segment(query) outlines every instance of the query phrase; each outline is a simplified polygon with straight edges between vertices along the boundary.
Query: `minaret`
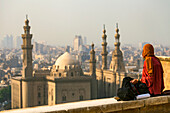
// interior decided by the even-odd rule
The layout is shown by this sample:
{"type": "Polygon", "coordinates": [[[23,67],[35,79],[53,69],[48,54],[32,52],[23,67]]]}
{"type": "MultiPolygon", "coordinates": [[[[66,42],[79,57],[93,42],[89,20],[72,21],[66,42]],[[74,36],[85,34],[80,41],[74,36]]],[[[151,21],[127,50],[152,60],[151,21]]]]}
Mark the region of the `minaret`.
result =
{"type": "Polygon", "coordinates": [[[118,23],[116,23],[116,28],[115,32],[116,30],[115,37],[115,44],[114,42],[115,47],[115,51],[118,51],[116,52],[120,51],[120,44],[119,40],[120,36],[119,32],[118,23]]]}
{"type": "Polygon", "coordinates": [[[95,56],[94,45],[93,42],[91,46],[92,48],[90,52],[90,74],[94,77],[96,78],[96,61],[95,56]]]}
{"type": "Polygon", "coordinates": [[[120,44],[119,40],[120,36],[118,27],[118,23],[117,22],[116,27],[115,41],[114,46],[115,44],[115,50],[113,51],[111,64],[110,65],[110,70],[114,71],[115,72],[125,72],[125,68],[123,60],[123,56],[121,51],[120,48],[120,44]]]}
{"type": "Polygon", "coordinates": [[[97,87],[96,72],[96,61],[95,56],[94,45],[93,42],[91,46],[92,48],[90,52],[90,74],[92,77],[91,81],[92,79],[91,86],[91,99],[96,99],[97,97],[98,88],[97,87]]]}
{"type": "Polygon", "coordinates": [[[102,47],[102,53],[101,51],[102,59],[102,69],[107,69],[107,55],[108,53],[106,49],[107,48],[107,44],[106,39],[107,35],[104,33],[106,33],[105,26],[104,24],[103,28],[104,26],[103,31],[102,40],[103,38],[102,47]]]}
{"type": "Polygon", "coordinates": [[[33,70],[32,61],[32,53],[33,45],[31,44],[32,34],[30,34],[30,30],[29,21],[27,16],[26,14],[25,26],[23,27],[24,29],[24,34],[22,34],[23,44],[22,46],[21,44],[21,47],[23,51],[23,72],[22,77],[24,78],[28,78],[32,77],[33,70]]]}

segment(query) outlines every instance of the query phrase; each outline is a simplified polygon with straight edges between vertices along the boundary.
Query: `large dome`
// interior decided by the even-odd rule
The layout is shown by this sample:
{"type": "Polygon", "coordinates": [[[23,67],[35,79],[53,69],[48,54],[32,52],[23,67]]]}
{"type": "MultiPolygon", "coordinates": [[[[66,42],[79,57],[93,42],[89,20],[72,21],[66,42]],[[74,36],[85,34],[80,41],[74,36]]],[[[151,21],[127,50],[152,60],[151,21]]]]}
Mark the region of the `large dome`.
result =
{"type": "Polygon", "coordinates": [[[57,69],[59,65],[59,69],[65,69],[65,66],[75,65],[79,65],[79,63],[70,53],[66,52],[60,56],[56,61],[55,64],[57,69]]]}

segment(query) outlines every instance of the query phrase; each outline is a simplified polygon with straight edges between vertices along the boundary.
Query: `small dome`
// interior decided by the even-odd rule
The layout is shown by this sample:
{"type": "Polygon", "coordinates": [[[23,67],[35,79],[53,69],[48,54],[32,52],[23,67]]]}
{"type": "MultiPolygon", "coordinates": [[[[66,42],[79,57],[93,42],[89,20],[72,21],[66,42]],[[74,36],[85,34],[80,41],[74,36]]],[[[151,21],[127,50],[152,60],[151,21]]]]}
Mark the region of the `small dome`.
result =
{"type": "Polygon", "coordinates": [[[79,65],[78,59],[77,61],[70,53],[66,52],[60,56],[56,61],[55,64],[57,69],[59,65],[59,69],[65,69],[65,66],[78,65],[79,65]]]}

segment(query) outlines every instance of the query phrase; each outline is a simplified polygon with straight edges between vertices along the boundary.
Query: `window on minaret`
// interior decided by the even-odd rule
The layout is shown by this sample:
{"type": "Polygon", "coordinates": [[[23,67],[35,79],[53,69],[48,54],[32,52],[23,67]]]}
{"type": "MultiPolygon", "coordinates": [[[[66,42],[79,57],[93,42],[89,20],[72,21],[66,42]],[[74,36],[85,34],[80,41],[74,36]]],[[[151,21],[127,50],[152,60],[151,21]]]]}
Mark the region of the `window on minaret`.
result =
{"type": "Polygon", "coordinates": [[[52,94],[51,99],[53,102],[53,96],[52,94]]]}
{"type": "Polygon", "coordinates": [[[67,70],[67,66],[65,66],[65,70],[67,70]]]}
{"type": "Polygon", "coordinates": [[[59,77],[61,77],[61,73],[59,73],[59,77]]]}
{"type": "Polygon", "coordinates": [[[111,95],[110,93],[111,89],[111,85],[112,84],[108,83],[108,97],[112,96],[111,95]]]}
{"type": "Polygon", "coordinates": [[[53,89],[51,89],[51,99],[53,102],[53,89]]]}
{"type": "Polygon", "coordinates": [[[73,72],[71,72],[71,76],[73,77],[73,72]]]}
{"type": "Polygon", "coordinates": [[[76,94],[72,93],[72,97],[73,96],[76,94]]]}
{"type": "Polygon", "coordinates": [[[109,83],[108,83],[108,89],[110,93],[111,84],[109,83]]]}
{"type": "Polygon", "coordinates": [[[42,102],[38,101],[38,105],[41,105],[41,103],[42,102]]]}
{"type": "Polygon", "coordinates": [[[62,101],[65,102],[66,100],[66,96],[62,96],[62,101]]]}
{"type": "Polygon", "coordinates": [[[83,100],[83,96],[81,94],[79,97],[79,100],[83,100]]]}
{"type": "Polygon", "coordinates": [[[40,98],[41,97],[41,93],[39,91],[38,93],[38,97],[40,98]]]}
{"type": "Polygon", "coordinates": [[[44,96],[43,94],[44,98],[44,104],[45,104],[46,92],[45,94],[46,90],[46,87],[45,89],[46,85],[44,85],[44,92],[43,90],[44,96]]]}

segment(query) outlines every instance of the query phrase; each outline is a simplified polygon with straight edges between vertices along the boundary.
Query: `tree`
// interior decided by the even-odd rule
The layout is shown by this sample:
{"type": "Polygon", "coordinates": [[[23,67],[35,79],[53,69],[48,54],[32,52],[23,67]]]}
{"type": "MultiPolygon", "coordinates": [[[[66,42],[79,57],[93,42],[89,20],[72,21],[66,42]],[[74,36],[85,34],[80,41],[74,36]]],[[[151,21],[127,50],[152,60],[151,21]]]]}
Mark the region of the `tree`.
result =
{"type": "Polygon", "coordinates": [[[3,101],[8,101],[8,103],[11,99],[11,86],[7,86],[9,87],[3,88],[0,90],[0,103],[5,102],[3,101]]]}

